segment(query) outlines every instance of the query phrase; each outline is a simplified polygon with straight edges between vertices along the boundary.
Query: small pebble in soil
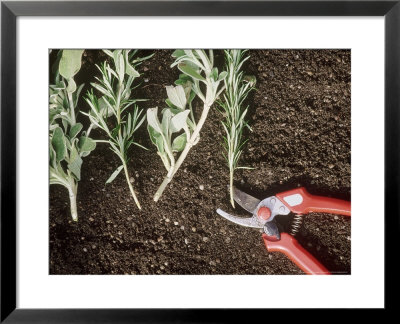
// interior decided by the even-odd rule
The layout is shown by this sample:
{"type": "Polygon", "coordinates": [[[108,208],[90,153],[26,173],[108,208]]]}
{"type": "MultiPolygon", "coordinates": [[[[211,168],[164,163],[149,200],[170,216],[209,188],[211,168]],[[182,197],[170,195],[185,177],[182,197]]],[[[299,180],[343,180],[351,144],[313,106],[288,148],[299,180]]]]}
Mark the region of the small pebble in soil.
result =
{"type": "Polygon", "coordinates": [[[189,243],[188,239],[185,238],[184,240],[185,244],[188,244],[189,243]]]}
{"type": "Polygon", "coordinates": [[[85,240],[85,237],[81,237],[81,240],[85,240]]]}
{"type": "Polygon", "coordinates": [[[194,227],[191,228],[192,232],[196,232],[196,228],[194,227]]]}
{"type": "Polygon", "coordinates": [[[225,240],[226,243],[230,243],[231,240],[228,236],[225,240]]]}
{"type": "Polygon", "coordinates": [[[269,253],[268,257],[271,261],[273,257],[271,254],[270,255],[269,253]]]}
{"type": "Polygon", "coordinates": [[[92,177],[88,180],[93,181],[95,179],[92,177]]]}
{"type": "Polygon", "coordinates": [[[163,236],[159,236],[161,237],[158,237],[157,241],[160,242],[163,240],[163,236]]]}
{"type": "Polygon", "coordinates": [[[179,225],[179,223],[175,221],[174,224],[175,226],[179,225]]]}
{"type": "Polygon", "coordinates": [[[132,183],[136,182],[134,181],[136,180],[132,177],[130,177],[129,181],[132,183]]]}
{"type": "Polygon", "coordinates": [[[160,268],[162,270],[166,269],[165,268],[165,267],[161,265],[160,268]]]}
{"type": "Polygon", "coordinates": [[[351,241],[351,237],[349,236],[347,236],[347,240],[350,241],[351,241]]]}
{"type": "Polygon", "coordinates": [[[95,220],[91,217],[89,217],[89,221],[92,222],[95,220]]]}
{"type": "Polygon", "coordinates": [[[183,225],[179,228],[182,230],[184,230],[184,226],[183,225]]]}
{"type": "Polygon", "coordinates": [[[145,78],[144,81],[144,82],[148,83],[146,82],[149,82],[149,79],[147,78],[145,78]]]}
{"type": "Polygon", "coordinates": [[[209,239],[207,237],[203,237],[203,242],[208,242],[209,239]]]}
{"type": "Polygon", "coordinates": [[[171,221],[169,220],[171,219],[167,218],[166,217],[165,222],[169,223],[171,221]]]}
{"type": "Polygon", "coordinates": [[[87,248],[83,248],[83,251],[86,252],[87,252],[87,248]]]}
{"type": "Polygon", "coordinates": [[[208,263],[212,266],[216,266],[216,262],[215,261],[211,261],[208,263]]]}
{"type": "Polygon", "coordinates": [[[340,218],[338,216],[334,216],[334,219],[337,220],[340,218]]]}
{"type": "Polygon", "coordinates": [[[204,190],[204,185],[199,185],[199,189],[202,190],[204,190]]]}
{"type": "Polygon", "coordinates": [[[96,245],[92,245],[92,249],[96,249],[96,245]]]}

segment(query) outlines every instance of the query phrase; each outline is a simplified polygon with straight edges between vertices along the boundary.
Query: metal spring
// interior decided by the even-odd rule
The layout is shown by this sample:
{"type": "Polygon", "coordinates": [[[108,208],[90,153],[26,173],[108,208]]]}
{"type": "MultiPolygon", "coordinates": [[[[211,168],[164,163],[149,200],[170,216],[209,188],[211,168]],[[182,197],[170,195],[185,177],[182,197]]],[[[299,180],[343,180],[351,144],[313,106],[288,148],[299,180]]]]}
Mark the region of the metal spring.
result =
{"type": "Polygon", "coordinates": [[[291,230],[290,234],[293,236],[295,236],[298,231],[299,231],[303,221],[303,215],[299,214],[296,214],[293,219],[291,226],[291,230]]]}

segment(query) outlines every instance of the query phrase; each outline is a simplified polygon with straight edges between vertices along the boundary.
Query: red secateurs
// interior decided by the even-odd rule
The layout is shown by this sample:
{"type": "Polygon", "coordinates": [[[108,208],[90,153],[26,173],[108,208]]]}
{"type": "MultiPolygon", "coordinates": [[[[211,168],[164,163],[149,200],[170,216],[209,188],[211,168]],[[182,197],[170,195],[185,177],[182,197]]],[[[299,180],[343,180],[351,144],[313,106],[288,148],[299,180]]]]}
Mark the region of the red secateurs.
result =
{"type": "Polygon", "coordinates": [[[243,226],[264,229],[263,240],[268,251],[277,251],[283,253],[287,256],[301,269],[308,274],[331,274],[319,261],[300,245],[294,236],[300,228],[303,215],[313,212],[318,212],[351,216],[351,202],[343,200],[312,195],[305,190],[304,186],[293,190],[286,191],[264,199],[260,200],[234,188],[234,200],[242,207],[249,212],[253,214],[252,217],[246,218],[234,216],[227,213],[220,209],[216,210],[218,214],[233,222],[243,226]],[[280,233],[274,219],[278,215],[287,215],[292,212],[295,216],[292,225],[291,233],[280,233]]]}

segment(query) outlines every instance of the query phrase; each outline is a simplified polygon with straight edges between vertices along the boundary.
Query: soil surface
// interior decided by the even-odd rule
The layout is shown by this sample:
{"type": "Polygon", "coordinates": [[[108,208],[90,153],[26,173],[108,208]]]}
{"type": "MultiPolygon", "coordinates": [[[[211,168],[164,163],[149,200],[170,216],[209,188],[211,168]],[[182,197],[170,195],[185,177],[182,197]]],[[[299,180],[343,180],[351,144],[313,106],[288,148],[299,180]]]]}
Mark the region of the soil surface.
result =
{"type": "MultiPolygon", "coordinates": [[[[49,221],[50,255],[50,274],[304,274],[285,255],[275,252],[267,252],[259,230],[239,226],[224,219],[215,212],[217,208],[243,216],[251,216],[237,205],[235,211],[230,205],[227,187],[229,180],[228,168],[222,155],[222,116],[214,106],[201,132],[201,140],[190,152],[181,168],[157,204],[152,199],[166,172],[162,163],[149,139],[146,128],[142,126],[136,134],[136,140],[150,150],[146,151],[136,146],[130,148],[129,173],[143,209],[139,211],[130,195],[123,172],[110,184],[104,185],[113,171],[121,164],[106,144],[100,143],[94,152],[84,159],[78,191],[78,224],[71,221],[67,189],[60,186],[50,185],[50,217],[49,221]]],[[[350,200],[351,185],[350,180],[351,145],[350,141],[351,55],[350,50],[250,50],[250,59],[244,67],[247,73],[256,75],[257,89],[248,98],[249,111],[248,118],[252,131],[246,134],[249,140],[242,155],[241,165],[255,168],[251,170],[238,170],[235,175],[235,183],[238,188],[260,199],[304,185],[310,193],[350,200]]],[[[349,274],[351,269],[351,236],[350,217],[315,213],[303,217],[303,225],[295,238],[331,271],[338,274],[349,274]]],[[[166,86],[174,83],[179,73],[176,68],[169,68],[173,60],[170,50],[156,50],[154,56],[140,66],[142,84],[137,90],[135,97],[149,99],[140,106],[165,108],[166,86]]],[[[76,77],[77,84],[93,82],[98,73],[93,64],[102,62],[107,56],[98,51],[85,51],[83,68],[76,77]]],[[[282,231],[288,231],[293,216],[278,216],[282,231]]],[[[217,61],[221,69],[223,65],[223,51],[215,51],[217,61]]],[[[95,139],[104,139],[104,134],[96,130],[92,134],[95,139]]],[[[86,116],[79,115],[78,119],[87,124],[86,116]]],[[[87,112],[88,108],[81,100],[81,109],[87,112]]],[[[200,104],[196,103],[197,114],[201,112],[200,104]]],[[[154,51],[142,51],[142,57],[154,51]]]]}

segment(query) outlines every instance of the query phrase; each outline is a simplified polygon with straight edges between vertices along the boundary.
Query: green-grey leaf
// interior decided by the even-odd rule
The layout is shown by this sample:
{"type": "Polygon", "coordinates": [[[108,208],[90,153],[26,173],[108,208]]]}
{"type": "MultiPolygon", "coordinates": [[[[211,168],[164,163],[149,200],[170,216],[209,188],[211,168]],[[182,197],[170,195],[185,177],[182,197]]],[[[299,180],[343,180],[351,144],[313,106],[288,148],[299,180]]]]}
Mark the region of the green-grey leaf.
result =
{"type": "Polygon", "coordinates": [[[75,92],[77,87],[75,81],[74,82],[73,78],[69,78],[71,79],[68,79],[68,84],[67,89],[66,87],[67,92],[71,93],[75,92]]]}
{"type": "Polygon", "coordinates": [[[170,109],[164,109],[163,111],[163,115],[161,127],[162,131],[165,136],[168,136],[169,134],[169,128],[171,119],[173,116],[173,114],[170,109]]]}
{"type": "Polygon", "coordinates": [[[68,169],[74,174],[78,181],[80,181],[82,160],[75,146],[76,145],[73,145],[71,150],[70,157],[70,161],[68,165],[68,169]]]}
{"type": "Polygon", "coordinates": [[[173,114],[176,114],[182,111],[182,109],[181,109],[176,106],[168,99],[165,100],[165,101],[167,105],[168,105],[170,109],[173,114]]]}
{"type": "Polygon", "coordinates": [[[64,78],[68,80],[70,79],[80,70],[81,66],[81,58],[84,51],[85,50],[70,50],[66,49],[68,50],[63,50],[59,65],[59,72],[64,78]]]}
{"type": "Polygon", "coordinates": [[[50,160],[50,164],[53,168],[57,170],[56,153],[51,143],[49,145],[50,150],[49,155],[50,160]]]}
{"type": "Polygon", "coordinates": [[[172,57],[177,58],[185,55],[185,51],[180,49],[177,50],[176,50],[172,53],[172,57]]]}
{"type": "Polygon", "coordinates": [[[181,109],[184,110],[186,106],[186,97],[184,89],[182,85],[179,85],[174,87],[172,86],[167,86],[166,89],[169,100],[176,106],[181,109]]]}
{"type": "Polygon", "coordinates": [[[170,126],[171,132],[177,132],[181,130],[186,124],[187,117],[190,112],[190,110],[186,110],[184,111],[179,113],[174,116],[171,120],[170,126]]]}
{"type": "Polygon", "coordinates": [[[172,150],[176,152],[182,152],[186,145],[187,139],[186,133],[182,133],[181,135],[177,136],[174,140],[172,144],[172,150]]]}
{"type": "Polygon", "coordinates": [[[123,165],[122,165],[116,169],[106,182],[106,184],[111,183],[118,175],[122,169],[123,167],[123,165]]]}
{"type": "Polygon", "coordinates": [[[72,126],[70,130],[70,135],[69,133],[71,141],[75,138],[78,133],[82,130],[83,126],[81,123],[76,123],[76,124],[72,126]]]}
{"type": "Polygon", "coordinates": [[[113,54],[114,58],[114,61],[119,80],[122,81],[123,81],[125,73],[125,61],[123,56],[121,52],[121,50],[115,50],[113,54]]]}
{"type": "Polygon", "coordinates": [[[61,128],[57,127],[58,128],[55,128],[51,142],[52,145],[56,153],[56,161],[59,162],[63,160],[64,160],[66,152],[66,146],[65,141],[64,134],[61,128]]]}
{"type": "Polygon", "coordinates": [[[96,142],[92,139],[88,137],[85,136],[81,136],[79,140],[79,146],[80,152],[89,152],[93,151],[96,147],[96,142]]]}
{"type": "Polygon", "coordinates": [[[125,72],[130,76],[135,77],[135,78],[140,76],[140,75],[134,68],[131,64],[130,64],[128,55],[129,51],[126,50],[125,53],[125,72]]]}
{"type": "Polygon", "coordinates": [[[187,65],[186,63],[182,63],[178,65],[179,70],[195,79],[205,81],[205,78],[202,76],[192,68],[187,65]]]}
{"type": "Polygon", "coordinates": [[[225,79],[228,73],[225,71],[224,71],[220,73],[217,81],[221,81],[221,80],[225,79]]]}
{"type": "Polygon", "coordinates": [[[158,109],[157,107],[153,108],[149,108],[147,111],[147,121],[150,126],[157,132],[160,133],[162,132],[160,123],[159,122],[157,115],[158,109]]]}
{"type": "Polygon", "coordinates": [[[147,128],[152,142],[157,148],[157,149],[160,153],[164,153],[164,145],[163,140],[161,134],[156,132],[149,124],[147,128]]]}

